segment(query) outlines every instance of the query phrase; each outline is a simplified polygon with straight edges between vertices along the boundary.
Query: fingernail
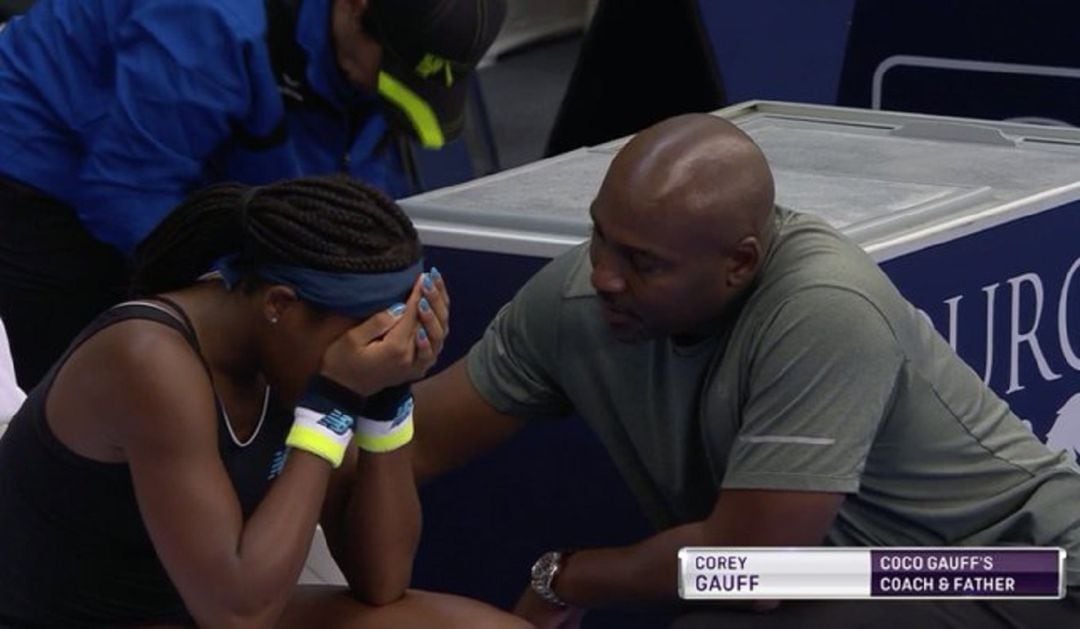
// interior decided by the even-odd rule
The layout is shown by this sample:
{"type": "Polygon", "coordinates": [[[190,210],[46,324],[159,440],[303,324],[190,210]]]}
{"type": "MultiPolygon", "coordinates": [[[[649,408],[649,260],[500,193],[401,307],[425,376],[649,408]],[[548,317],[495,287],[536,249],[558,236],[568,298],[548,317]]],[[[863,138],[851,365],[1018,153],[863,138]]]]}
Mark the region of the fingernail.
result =
{"type": "Polygon", "coordinates": [[[442,276],[436,267],[432,266],[427,274],[433,279],[438,279],[442,276]]]}
{"type": "Polygon", "coordinates": [[[419,302],[419,307],[421,311],[426,313],[430,311],[430,305],[426,298],[421,298],[419,302]]]}
{"type": "Polygon", "coordinates": [[[423,341],[427,340],[428,335],[425,329],[421,327],[421,328],[418,329],[417,335],[419,340],[423,341]]]}
{"type": "Polygon", "coordinates": [[[402,316],[406,310],[406,305],[403,303],[397,303],[389,308],[388,310],[390,314],[396,317],[402,316]]]}
{"type": "Polygon", "coordinates": [[[423,276],[422,283],[423,287],[426,291],[430,291],[434,290],[434,284],[431,275],[426,272],[423,276]]]}

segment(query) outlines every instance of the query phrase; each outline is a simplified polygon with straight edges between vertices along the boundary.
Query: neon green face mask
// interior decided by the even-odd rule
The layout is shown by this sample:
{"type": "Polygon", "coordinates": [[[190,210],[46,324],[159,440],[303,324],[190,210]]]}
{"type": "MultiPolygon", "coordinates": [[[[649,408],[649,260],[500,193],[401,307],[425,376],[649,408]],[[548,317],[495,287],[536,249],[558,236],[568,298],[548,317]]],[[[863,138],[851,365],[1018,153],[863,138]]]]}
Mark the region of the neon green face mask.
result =
{"type": "Polygon", "coordinates": [[[417,94],[393,77],[384,72],[379,72],[377,90],[382,97],[403,111],[415,130],[422,146],[429,149],[437,149],[443,147],[445,143],[445,139],[436,115],[431,106],[417,94]]]}

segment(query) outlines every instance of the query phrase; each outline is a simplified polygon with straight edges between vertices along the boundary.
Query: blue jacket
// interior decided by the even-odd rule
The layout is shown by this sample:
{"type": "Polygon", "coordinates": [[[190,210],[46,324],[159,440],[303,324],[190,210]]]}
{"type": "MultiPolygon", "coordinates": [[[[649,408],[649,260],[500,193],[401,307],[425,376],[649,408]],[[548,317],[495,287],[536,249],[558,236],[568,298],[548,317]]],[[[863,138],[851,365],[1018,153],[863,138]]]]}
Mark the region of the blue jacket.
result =
{"type": "Polygon", "coordinates": [[[302,54],[304,76],[288,78],[305,85],[309,97],[279,87],[267,40],[267,10],[262,0],[43,0],[0,32],[0,174],[30,185],[71,206],[93,236],[128,253],[190,191],[212,182],[229,180],[257,184],[302,175],[348,172],[398,197],[408,193],[409,186],[377,98],[347,85],[337,68],[329,30],[331,0],[303,0],[295,16],[295,41],[289,43],[302,54]]]}

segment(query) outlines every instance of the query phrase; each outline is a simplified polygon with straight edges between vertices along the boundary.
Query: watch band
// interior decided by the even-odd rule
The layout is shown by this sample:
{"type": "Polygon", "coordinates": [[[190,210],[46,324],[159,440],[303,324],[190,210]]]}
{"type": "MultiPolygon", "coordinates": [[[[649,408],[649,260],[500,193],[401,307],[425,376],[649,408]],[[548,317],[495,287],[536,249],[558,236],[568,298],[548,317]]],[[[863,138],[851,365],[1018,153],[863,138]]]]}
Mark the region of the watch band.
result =
{"type": "Polygon", "coordinates": [[[560,598],[553,589],[553,581],[559,573],[566,558],[570,555],[572,551],[550,551],[543,554],[532,566],[531,573],[530,586],[537,595],[547,602],[558,607],[568,607],[567,603],[560,598]]]}

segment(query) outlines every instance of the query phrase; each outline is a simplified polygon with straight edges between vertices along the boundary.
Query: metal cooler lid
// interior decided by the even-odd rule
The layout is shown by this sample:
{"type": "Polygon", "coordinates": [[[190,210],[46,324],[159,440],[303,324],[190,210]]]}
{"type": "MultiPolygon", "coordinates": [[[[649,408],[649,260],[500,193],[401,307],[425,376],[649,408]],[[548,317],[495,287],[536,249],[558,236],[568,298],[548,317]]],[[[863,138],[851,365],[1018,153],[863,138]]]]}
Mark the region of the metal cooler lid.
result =
{"type": "MultiPolygon", "coordinates": [[[[936,232],[937,239],[983,222],[998,219],[1022,205],[1028,213],[1048,208],[1063,197],[1080,198],[1080,130],[936,116],[757,101],[727,108],[714,113],[734,121],[762,147],[776,176],[778,202],[793,209],[819,215],[881,257],[904,252],[906,241],[923,240],[936,232]]],[[[527,255],[553,256],[589,236],[588,207],[615,152],[630,139],[624,138],[599,146],[579,150],[457,186],[437,190],[400,201],[428,244],[527,255]]]]}

